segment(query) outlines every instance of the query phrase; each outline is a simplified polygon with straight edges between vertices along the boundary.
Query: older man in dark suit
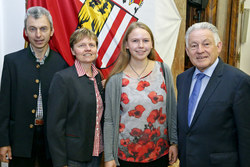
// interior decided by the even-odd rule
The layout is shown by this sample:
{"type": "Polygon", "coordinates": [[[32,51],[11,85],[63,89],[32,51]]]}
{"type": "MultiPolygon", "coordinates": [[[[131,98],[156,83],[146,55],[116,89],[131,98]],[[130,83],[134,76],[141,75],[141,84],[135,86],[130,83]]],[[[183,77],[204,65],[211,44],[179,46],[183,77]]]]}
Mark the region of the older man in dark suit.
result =
{"type": "Polygon", "coordinates": [[[34,167],[35,165],[39,165],[39,167],[48,167],[52,166],[52,162],[49,159],[49,154],[45,131],[47,110],[48,90],[54,73],[67,67],[66,63],[58,53],[50,49],[48,43],[54,31],[51,15],[45,8],[39,7],[32,7],[27,10],[25,21],[25,35],[29,38],[30,45],[26,48],[11,54],[5,56],[1,83],[0,100],[0,154],[2,162],[10,162],[9,167],[34,167]],[[6,159],[7,153],[10,160],[6,159]]]}
{"type": "Polygon", "coordinates": [[[222,43],[220,40],[217,29],[214,25],[206,22],[193,24],[187,31],[186,36],[186,51],[191,61],[194,66],[181,74],[177,78],[178,100],[178,139],[180,167],[250,167],[250,77],[246,74],[238,69],[226,64],[218,57],[222,48],[222,43]]]}

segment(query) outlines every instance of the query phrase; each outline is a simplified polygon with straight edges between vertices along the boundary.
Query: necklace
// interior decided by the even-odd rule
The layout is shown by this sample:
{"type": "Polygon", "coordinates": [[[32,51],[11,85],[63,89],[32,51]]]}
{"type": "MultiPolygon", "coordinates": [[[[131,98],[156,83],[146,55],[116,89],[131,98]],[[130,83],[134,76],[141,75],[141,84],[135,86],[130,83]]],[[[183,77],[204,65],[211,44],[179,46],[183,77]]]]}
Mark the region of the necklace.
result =
{"type": "Polygon", "coordinates": [[[139,75],[134,68],[130,65],[130,62],[129,65],[130,67],[137,76],[137,79],[140,80],[141,76],[146,69],[148,65],[149,60],[147,58],[147,63],[145,67],[141,73],[139,75]]]}

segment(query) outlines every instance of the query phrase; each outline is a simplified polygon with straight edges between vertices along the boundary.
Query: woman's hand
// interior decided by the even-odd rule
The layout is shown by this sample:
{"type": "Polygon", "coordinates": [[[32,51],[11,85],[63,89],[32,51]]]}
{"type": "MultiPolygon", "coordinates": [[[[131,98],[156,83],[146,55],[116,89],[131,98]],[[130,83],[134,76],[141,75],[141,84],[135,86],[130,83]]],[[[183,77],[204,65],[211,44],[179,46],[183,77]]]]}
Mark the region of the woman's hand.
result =
{"type": "Polygon", "coordinates": [[[108,161],[104,163],[104,167],[116,167],[116,165],[115,160],[110,160],[112,161],[108,161]]]}
{"type": "Polygon", "coordinates": [[[169,163],[170,165],[174,164],[177,160],[178,153],[178,149],[176,144],[174,144],[170,146],[169,149],[169,163]]]}

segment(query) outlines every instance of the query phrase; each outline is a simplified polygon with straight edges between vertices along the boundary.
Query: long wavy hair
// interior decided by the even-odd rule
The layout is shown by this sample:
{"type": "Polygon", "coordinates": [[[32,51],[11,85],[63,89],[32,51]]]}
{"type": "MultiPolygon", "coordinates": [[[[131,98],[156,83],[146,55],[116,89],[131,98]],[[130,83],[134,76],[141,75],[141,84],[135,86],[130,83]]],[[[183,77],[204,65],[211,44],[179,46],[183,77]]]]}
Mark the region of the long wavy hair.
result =
{"type": "Polygon", "coordinates": [[[107,83],[110,77],[114,75],[123,71],[127,66],[130,61],[131,57],[131,55],[129,51],[126,47],[126,42],[127,44],[129,34],[134,30],[134,29],[139,28],[146,30],[150,35],[152,43],[152,48],[150,54],[146,57],[151,60],[155,60],[156,55],[154,45],[154,37],[152,32],[149,27],[145,24],[141,22],[134,22],[130,24],[130,25],[126,31],[123,38],[122,43],[121,50],[120,52],[117,60],[114,67],[110,73],[106,83],[107,83]]]}

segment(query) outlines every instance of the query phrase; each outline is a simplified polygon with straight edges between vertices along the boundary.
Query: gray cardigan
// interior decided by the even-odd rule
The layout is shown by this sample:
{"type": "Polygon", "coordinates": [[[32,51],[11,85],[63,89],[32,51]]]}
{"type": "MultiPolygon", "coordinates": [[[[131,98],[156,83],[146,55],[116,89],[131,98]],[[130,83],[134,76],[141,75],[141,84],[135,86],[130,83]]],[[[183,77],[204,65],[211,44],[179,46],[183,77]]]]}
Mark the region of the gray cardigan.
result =
{"type": "MultiPolygon", "coordinates": [[[[115,160],[116,164],[119,165],[118,158],[118,146],[119,130],[120,114],[120,110],[122,81],[122,77],[123,73],[122,72],[112,76],[109,80],[106,85],[105,92],[105,104],[104,127],[104,158],[105,162],[115,160]]],[[[167,89],[167,97],[166,101],[167,111],[167,121],[168,131],[169,143],[172,144],[174,143],[177,144],[177,126],[176,99],[173,85],[173,81],[171,72],[168,66],[163,62],[165,74],[165,81],[167,89]]]]}

